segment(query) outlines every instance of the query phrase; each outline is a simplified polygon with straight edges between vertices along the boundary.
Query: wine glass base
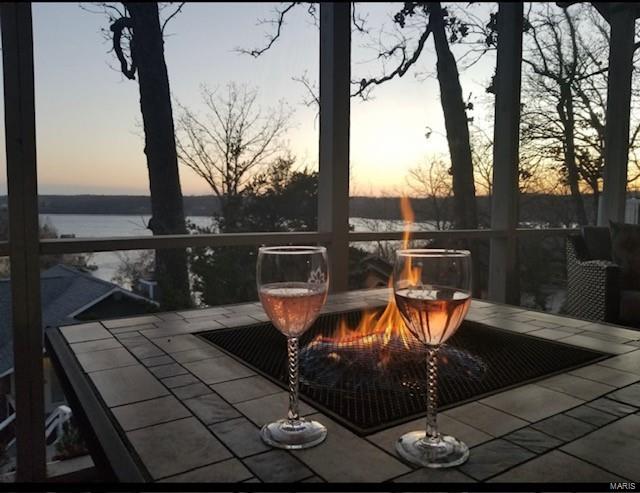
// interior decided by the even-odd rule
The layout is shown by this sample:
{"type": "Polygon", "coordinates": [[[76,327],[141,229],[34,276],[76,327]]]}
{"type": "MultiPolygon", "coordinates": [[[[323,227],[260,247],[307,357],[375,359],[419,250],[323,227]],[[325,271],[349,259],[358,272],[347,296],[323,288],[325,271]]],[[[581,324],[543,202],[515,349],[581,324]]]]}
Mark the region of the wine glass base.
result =
{"type": "Polygon", "coordinates": [[[325,426],[318,422],[313,420],[307,420],[301,418],[294,421],[287,419],[283,419],[264,425],[260,432],[262,440],[267,444],[273,447],[285,449],[303,449],[312,447],[317,445],[325,440],[327,433],[325,426]]]}
{"type": "Polygon", "coordinates": [[[434,439],[427,439],[425,431],[414,431],[403,435],[396,443],[396,450],[402,459],[414,465],[431,468],[444,468],[457,466],[465,462],[469,456],[469,450],[466,444],[451,436],[443,435],[439,435],[434,439]]]}

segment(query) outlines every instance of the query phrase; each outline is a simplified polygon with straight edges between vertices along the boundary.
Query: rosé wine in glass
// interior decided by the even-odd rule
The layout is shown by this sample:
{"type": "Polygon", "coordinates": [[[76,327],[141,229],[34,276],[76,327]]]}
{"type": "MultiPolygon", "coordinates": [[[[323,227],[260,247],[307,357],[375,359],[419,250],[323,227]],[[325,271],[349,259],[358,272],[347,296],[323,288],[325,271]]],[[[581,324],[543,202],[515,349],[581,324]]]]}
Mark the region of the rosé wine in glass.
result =
{"type": "Polygon", "coordinates": [[[259,293],[260,299],[265,311],[274,325],[287,337],[300,337],[316,319],[326,299],[327,293],[325,286],[310,283],[294,282],[284,282],[282,283],[272,283],[261,286],[259,293]]]}
{"type": "Polygon", "coordinates": [[[452,288],[433,286],[429,289],[401,289],[395,292],[395,300],[400,311],[409,321],[406,325],[411,334],[418,340],[426,345],[433,346],[446,342],[455,332],[466,315],[470,305],[471,297],[469,293],[452,288]]]}
{"type": "Polygon", "coordinates": [[[396,443],[396,450],[401,457],[412,464],[432,468],[452,467],[464,463],[470,454],[466,444],[452,436],[440,434],[437,428],[437,354],[439,347],[455,333],[466,315],[471,302],[471,254],[466,250],[405,249],[397,252],[393,276],[393,287],[397,306],[409,332],[427,348],[427,409],[426,430],[414,431],[402,435],[396,443]]]}
{"type": "Polygon", "coordinates": [[[285,246],[281,247],[261,247],[258,254],[257,267],[257,286],[260,300],[267,315],[277,329],[287,337],[289,384],[289,409],[286,418],[264,425],[260,433],[264,442],[272,446],[285,449],[300,449],[312,447],[325,440],[327,433],[326,427],[314,420],[308,420],[299,416],[298,403],[298,338],[305,333],[317,318],[326,300],[329,282],[327,254],[325,247],[304,246],[285,246]]]}

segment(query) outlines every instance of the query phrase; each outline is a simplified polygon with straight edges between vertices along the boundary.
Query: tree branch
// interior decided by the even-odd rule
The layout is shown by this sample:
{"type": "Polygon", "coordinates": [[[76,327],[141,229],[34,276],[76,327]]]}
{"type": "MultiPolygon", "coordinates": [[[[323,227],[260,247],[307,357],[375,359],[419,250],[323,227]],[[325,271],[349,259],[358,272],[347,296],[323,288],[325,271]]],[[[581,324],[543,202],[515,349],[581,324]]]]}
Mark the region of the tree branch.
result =
{"type": "MultiPolygon", "coordinates": [[[[352,97],[359,96],[363,99],[367,99],[365,91],[371,86],[381,84],[396,77],[403,77],[412,65],[416,63],[424,48],[426,42],[432,30],[430,21],[419,38],[418,45],[410,58],[406,58],[406,46],[400,44],[395,46],[386,52],[386,56],[390,56],[398,50],[402,51],[402,60],[394,70],[390,73],[380,77],[367,79],[363,78],[359,83],[359,87],[357,91],[351,95],[352,97]]],[[[379,56],[385,56],[385,53],[379,56]]]]}
{"type": "Polygon", "coordinates": [[[287,7],[280,11],[276,10],[278,15],[277,20],[269,22],[276,24],[276,32],[270,36],[266,45],[261,48],[255,48],[251,50],[247,50],[242,48],[236,48],[236,50],[244,54],[248,54],[256,58],[268,51],[279,38],[280,37],[285,17],[294,7],[303,2],[291,2],[287,7]]]}
{"type": "Polygon", "coordinates": [[[164,35],[164,31],[165,27],[169,21],[179,13],[180,13],[182,9],[186,2],[181,2],[180,4],[173,13],[166,18],[161,27],[161,31],[164,35]]]}
{"type": "Polygon", "coordinates": [[[309,99],[303,101],[303,104],[309,108],[315,104],[318,110],[316,117],[319,115],[320,102],[319,97],[315,85],[312,85],[308,78],[306,72],[302,76],[298,77],[292,77],[293,81],[301,83],[304,87],[309,95],[309,99]]]}
{"type": "Polygon", "coordinates": [[[136,68],[135,60],[132,50],[131,57],[131,64],[130,68],[122,49],[121,43],[122,33],[125,28],[129,29],[133,28],[133,20],[129,17],[122,17],[115,20],[110,27],[110,29],[113,33],[113,48],[119,61],[120,61],[122,73],[130,80],[134,80],[136,68]]]}
{"type": "Polygon", "coordinates": [[[369,32],[365,27],[366,19],[356,14],[356,3],[352,1],[352,6],[351,10],[352,16],[352,24],[356,31],[366,34],[369,32]]]}

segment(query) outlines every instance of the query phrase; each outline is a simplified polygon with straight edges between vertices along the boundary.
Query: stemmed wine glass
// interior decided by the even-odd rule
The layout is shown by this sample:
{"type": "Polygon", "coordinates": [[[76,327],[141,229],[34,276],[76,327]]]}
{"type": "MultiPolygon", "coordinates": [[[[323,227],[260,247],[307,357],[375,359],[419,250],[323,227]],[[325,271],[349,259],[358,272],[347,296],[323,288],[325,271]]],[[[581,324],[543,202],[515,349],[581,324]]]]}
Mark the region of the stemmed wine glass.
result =
{"type": "Polygon", "coordinates": [[[404,434],[396,443],[396,449],[400,456],[412,464],[433,468],[451,467],[464,463],[470,454],[467,445],[453,437],[440,434],[437,429],[437,356],[439,347],[455,333],[467,313],[471,300],[471,256],[469,251],[432,249],[406,249],[397,251],[393,277],[393,287],[397,306],[410,333],[426,347],[428,379],[427,386],[427,408],[426,431],[414,431],[404,434]]]}
{"type": "Polygon", "coordinates": [[[298,338],[313,324],[326,300],[329,280],[326,248],[313,246],[260,247],[257,262],[257,284],[260,300],[268,316],[276,328],[288,338],[289,410],[286,418],[264,425],[261,431],[262,440],[271,446],[287,449],[300,449],[312,447],[322,442],[326,438],[327,430],[323,425],[314,420],[306,420],[298,415],[298,338]]]}

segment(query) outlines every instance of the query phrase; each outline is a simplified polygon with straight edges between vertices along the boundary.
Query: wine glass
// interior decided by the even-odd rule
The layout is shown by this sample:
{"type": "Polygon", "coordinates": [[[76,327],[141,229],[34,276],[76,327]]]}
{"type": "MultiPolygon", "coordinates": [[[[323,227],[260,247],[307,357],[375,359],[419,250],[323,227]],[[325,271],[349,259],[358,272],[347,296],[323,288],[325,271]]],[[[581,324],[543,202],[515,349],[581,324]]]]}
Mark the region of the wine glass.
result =
{"type": "Polygon", "coordinates": [[[393,277],[393,286],[396,303],[409,332],[426,347],[427,355],[427,368],[428,374],[426,431],[414,431],[404,434],[396,443],[396,449],[401,457],[412,464],[432,468],[452,467],[461,464],[467,460],[469,453],[467,445],[453,437],[440,434],[437,429],[437,357],[439,347],[455,333],[465,316],[471,303],[471,256],[469,251],[432,249],[404,249],[397,251],[393,277]]]}
{"type": "Polygon", "coordinates": [[[323,425],[314,420],[306,420],[299,416],[298,403],[298,338],[313,324],[326,300],[329,280],[326,248],[311,246],[260,247],[257,262],[257,284],[260,300],[266,313],[276,328],[288,338],[289,410],[286,418],[264,425],[261,431],[262,440],[271,446],[287,449],[300,449],[312,447],[322,442],[326,438],[327,430],[323,425]]]}

